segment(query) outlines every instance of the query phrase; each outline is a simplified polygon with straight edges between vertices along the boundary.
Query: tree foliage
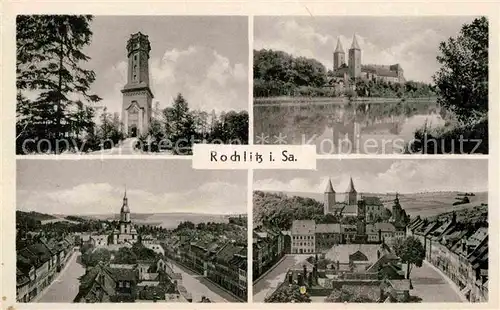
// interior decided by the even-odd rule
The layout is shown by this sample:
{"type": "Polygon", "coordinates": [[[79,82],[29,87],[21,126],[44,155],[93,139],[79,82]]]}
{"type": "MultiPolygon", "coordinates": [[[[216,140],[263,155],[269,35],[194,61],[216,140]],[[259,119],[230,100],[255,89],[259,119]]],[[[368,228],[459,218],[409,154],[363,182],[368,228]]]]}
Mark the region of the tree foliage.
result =
{"type": "MultiPolygon", "coordinates": [[[[83,102],[94,103],[102,99],[96,95],[91,93],[90,88],[95,79],[95,73],[91,70],[84,69],[82,64],[91,59],[81,51],[91,42],[92,34],[90,27],[92,16],[84,15],[19,15],[17,19],[16,38],[17,55],[16,64],[16,71],[17,75],[16,84],[18,92],[17,101],[17,120],[16,125],[18,154],[20,150],[20,144],[28,138],[37,141],[44,138],[53,141],[62,138],[74,137],[77,141],[81,134],[92,130],[94,110],[83,102]],[[24,92],[30,92],[38,97],[34,100],[30,100],[25,97],[24,92]]],[[[63,151],[64,149],[56,150],[54,148],[50,151],[63,151]]]]}
{"type": "Polygon", "coordinates": [[[441,42],[439,46],[440,55],[436,58],[442,66],[433,78],[440,96],[439,103],[443,106],[454,112],[461,121],[472,120],[477,120],[486,115],[488,109],[488,21],[486,17],[475,18],[472,23],[463,25],[459,35],[454,38],[450,38],[445,42],[441,42]]]}
{"type": "Polygon", "coordinates": [[[293,220],[315,220],[320,223],[326,223],[330,221],[333,223],[338,222],[338,218],[330,216],[326,217],[323,210],[323,204],[313,199],[296,196],[290,197],[283,194],[278,194],[256,191],[253,196],[254,202],[254,224],[266,226],[276,227],[282,230],[290,230],[293,220]]]}
{"type": "Polygon", "coordinates": [[[425,83],[413,81],[408,81],[403,84],[397,83],[391,83],[379,80],[367,80],[359,79],[355,81],[356,89],[355,94],[360,97],[375,97],[398,98],[427,98],[435,96],[434,86],[425,83]]]}
{"type": "Polygon", "coordinates": [[[323,64],[314,59],[302,57],[295,57],[282,51],[264,50],[254,51],[254,63],[253,67],[254,77],[254,96],[261,97],[289,95],[293,95],[302,91],[303,93],[306,89],[313,93],[315,88],[319,94],[325,91],[320,89],[326,85],[327,79],[326,69],[323,64]]]}
{"type": "Polygon", "coordinates": [[[352,291],[344,289],[334,289],[330,295],[325,298],[325,302],[330,303],[342,303],[346,302],[353,303],[371,303],[376,302],[366,294],[362,294],[357,291],[352,291]]]}
{"type": "Polygon", "coordinates": [[[244,111],[239,112],[231,111],[226,113],[222,112],[218,117],[214,110],[210,114],[204,111],[198,110],[191,110],[186,99],[179,93],[174,100],[171,107],[166,108],[161,112],[161,116],[152,119],[148,133],[140,138],[138,145],[145,151],[158,152],[168,150],[175,154],[188,155],[192,153],[192,147],[194,143],[244,144],[248,144],[248,112],[244,111]]]}
{"type": "Polygon", "coordinates": [[[393,247],[396,255],[401,258],[402,262],[407,264],[407,277],[409,280],[410,273],[413,266],[421,267],[425,258],[425,250],[420,240],[412,236],[410,236],[404,239],[397,239],[393,247]]]}
{"type": "Polygon", "coordinates": [[[281,287],[271,295],[265,299],[266,304],[267,303],[310,303],[311,301],[308,293],[302,294],[298,285],[294,284],[289,286],[283,286],[281,287]]]}
{"type": "Polygon", "coordinates": [[[86,268],[95,266],[100,262],[106,263],[111,261],[111,253],[109,250],[102,248],[98,248],[94,250],[88,250],[81,254],[82,263],[86,266],[86,268]]]}

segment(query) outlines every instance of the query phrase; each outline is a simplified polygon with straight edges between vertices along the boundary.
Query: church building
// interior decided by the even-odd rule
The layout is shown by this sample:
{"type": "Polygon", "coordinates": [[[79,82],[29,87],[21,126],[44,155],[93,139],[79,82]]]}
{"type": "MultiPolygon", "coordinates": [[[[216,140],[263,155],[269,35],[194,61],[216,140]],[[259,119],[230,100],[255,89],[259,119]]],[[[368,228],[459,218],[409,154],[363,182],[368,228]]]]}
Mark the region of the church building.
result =
{"type": "Polygon", "coordinates": [[[128,64],[127,83],[121,91],[123,95],[122,116],[123,130],[125,134],[130,137],[134,137],[145,134],[148,132],[152,116],[152,100],[154,97],[150,88],[149,69],[149,55],[151,48],[148,36],[140,33],[132,34],[127,43],[126,49],[127,49],[128,64]]]}
{"type": "Polygon", "coordinates": [[[128,204],[128,199],[126,195],[126,190],[125,190],[122,207],[121,208],[120,213],[119,230],[114,230],[112,237],[112,244],[123,244],[127,243],[132,244],[138,241],[137,232],[135,228],[132,224],[130,216],[130,210],[128,204]]]}
{"type": "Polygon", "coordinates": [[[357,216],[358,212],[358,194],[354,186],[352,178],[350,178],[349,186],[346,192],[342,193],[338,193],[334,190],[330,179],[328,180],[326,188],[324,194],[324,214],[336,214],[346,216],[357,216]]]}
{"type": "Polygon", "coordinates": [[[333,56],[333,81],[342,83],[346,86],[351,79],[376,80],[392,83],[404,83],[405,81],[403,68],[398,64],[389,65],[367,64],[362,64],[361,55],[361,50],[356,37],[354,34],[351,46],[348,51],[348,63],[345,62],[345,52],[339,37],[333,56]]]}

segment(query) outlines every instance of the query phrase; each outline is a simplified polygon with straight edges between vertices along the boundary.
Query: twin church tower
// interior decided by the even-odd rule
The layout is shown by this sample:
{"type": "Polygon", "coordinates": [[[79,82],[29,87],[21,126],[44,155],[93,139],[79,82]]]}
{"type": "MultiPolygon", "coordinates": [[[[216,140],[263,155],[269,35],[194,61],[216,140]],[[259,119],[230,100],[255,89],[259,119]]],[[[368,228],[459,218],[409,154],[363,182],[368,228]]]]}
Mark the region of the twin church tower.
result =
{"type": "Polygon", "coordinates": [[[389,83],[402,83],[406,82],[403,69],[399,64],[387,65],[369,64],[363,65],[361,58],[361,49],[358,43],[356,35],[354,35],[351,46],[348,51],[348,63],[345,62],[345,53],[340,38],[338,38],[336,48],[333,53],[333,77],[336,82],[342,82],[347,85],[351,79],[357,79],[377,81],[381,81],[389,83]]]}
{"type": "Polygon", "coordinates": [[[345,58],[345,54],[344,49],[341,42],[339,37],[338,39],[336,48],[333,54],[334,66],[334,72],[339,70],[340,68],[348,68],[348,72],[350,77],[358,78],[361,77],[361,50],[358,43],[355,35],[354,34],[352,43],[350,48],[348,52],[349,53],[348,57],[348,66],[346,67],[345,58]]]}

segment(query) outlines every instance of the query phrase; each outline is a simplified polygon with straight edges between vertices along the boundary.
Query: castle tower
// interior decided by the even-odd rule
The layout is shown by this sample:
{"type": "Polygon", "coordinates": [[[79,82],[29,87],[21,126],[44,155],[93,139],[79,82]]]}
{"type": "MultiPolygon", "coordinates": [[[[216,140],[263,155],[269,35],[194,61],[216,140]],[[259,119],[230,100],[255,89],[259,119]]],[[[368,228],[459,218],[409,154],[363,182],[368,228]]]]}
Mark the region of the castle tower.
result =
{"type": "Polygon", "coordinates": [[[331,181],[331,179],[329,179],[324,193],[324,214],[332,213],[336,203],[336,194],[333,188],[331,181]]]}
{"type": "Polygon", "coordinates": [[[340,38],[338,38],[337,45],[335,50],[333,54],[333,58],[334,66],[333,71],[335,71],[345,64],[345,54],[344,49],[340,40],[340,38]]]}
{"type": "Polygon", "coordinates": [[[149,74],[149,53],[151,49],[148,36],[139,32],[135,34],[132,34],[127,43],[126,50],[127,48],[128,66],[127,83],[121,91],[123,95],[122,120],[125,134],[132,137],[147,133],[150,124],[152,113],[152,100],[154,97],[150,89],[149,74]]]}
{"type": "Polygon", "coordinates": [[[126,189],[124,195],[123,199],[123,203],[120,212],[120,234],[129,234],[131,230],[130,210],[128,204],[128,199],[126,195],[126,189]]]}
{"type": "Polygon", "coordinates": [[[352,178],[351,176],[349,186],[347,191],[348,199],[348,205],[357,205],[357,192],[355,189],[352,178]]]}
{"type": "Polygon", "coordinates": [[[348,64],[350,77],[353,78],[359,78],[361,75],[361,50],[357,41],[356,36],[357,35],[354,35],[351,47],[349,50],[349,62],[348,64]]]}

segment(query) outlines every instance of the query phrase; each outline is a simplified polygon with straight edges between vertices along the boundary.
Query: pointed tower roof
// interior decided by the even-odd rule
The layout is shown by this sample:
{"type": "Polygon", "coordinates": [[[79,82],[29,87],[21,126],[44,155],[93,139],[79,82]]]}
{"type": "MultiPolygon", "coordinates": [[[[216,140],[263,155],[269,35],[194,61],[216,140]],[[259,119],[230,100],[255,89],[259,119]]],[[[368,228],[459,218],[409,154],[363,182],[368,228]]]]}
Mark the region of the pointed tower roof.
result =
{"type": "Polygon", "coordinates": [[[123,200],[123,202],[121,210],[121,213],[127,212],[130,213],[130,210],[128,206],[128,199],[126,195],[126,187],[125,190],[123,200]]]}
{"type": "Polygon", "coordinates": [[[349,186],[347,192],[356,192],[353,182],[352,178],[351,176],[349,186]]]}
{"type": "Polygon", "coordinates": [[[360,50],[360,49],[359,45],[357,41],[356,34],[355,35],[354,33],[353,38],[352,44],[350,49],[356,49],[360,50]]]}
{"type": "Polygon", "coordinates": [[[337,45],[335,50],[334,53],[345,53],[344,50],[344,49],[340,40],[340,38],[338,38],[337,45]]]}
{"type": "Polygon", "coordinates": [[[335,193],[335,192],[332,185],[331,180],[332,179],[328,179],[327,185],[325,191],[325,193],[335,193]]]}

